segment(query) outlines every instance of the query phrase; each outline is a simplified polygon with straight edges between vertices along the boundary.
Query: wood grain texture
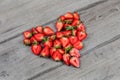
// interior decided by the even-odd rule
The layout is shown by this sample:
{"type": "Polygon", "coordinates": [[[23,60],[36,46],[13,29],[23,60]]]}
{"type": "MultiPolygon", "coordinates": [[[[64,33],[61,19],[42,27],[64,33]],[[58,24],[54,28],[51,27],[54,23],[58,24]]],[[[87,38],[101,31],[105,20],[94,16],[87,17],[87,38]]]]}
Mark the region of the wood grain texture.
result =
{"type": "Polygon", "coordinates": [[[85,0],[74,1],[66,0],[67,1],[61,0],[52,0],[54,1],[48,0],[33,0],[35,1],[29,0],[22,1],[20,0],[3,0],[5,1],[0,1],[0,14],[0,66],[0,80],[54,80],[68,80],[72,78],[72,79],[77,80],[113,80],[118,79],[120,75],[119,70],[120,65],[119,61],[120,45],[119,47],[120,41],[120,8],[120,1],[118,0],[85,0]],[[81,61],[82,64],[80,69],[77,69],[72,67],[68,67],[60,63],[53,62],[52,60],[42,58],[35,56],[31,53],[30,48],[25,46],[21,43],[23,38],[21,33],[25,30],[29,29],[34,26],[40,24],[46,26],[44,25],[48,25],[51,26],[55,31],[54,24],[58,16],[68,11],[78,11],[81,15],[81,17],[87,28],[88,36],[88,38],[84,41],[85,47],[81,52],[82,56],[81,61]]]}

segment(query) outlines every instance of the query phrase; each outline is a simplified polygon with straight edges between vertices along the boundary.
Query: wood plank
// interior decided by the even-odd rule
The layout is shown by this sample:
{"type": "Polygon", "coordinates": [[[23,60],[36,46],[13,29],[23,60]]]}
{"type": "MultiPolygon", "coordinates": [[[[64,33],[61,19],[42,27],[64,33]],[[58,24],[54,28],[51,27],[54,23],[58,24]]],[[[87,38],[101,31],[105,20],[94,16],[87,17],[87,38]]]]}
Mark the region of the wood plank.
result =
{"type": "Polygon", "coordinates": [[[53,0],[54,1],[48,0],[39,0],[41,1],[37,0],[34,1],[30,0],[22,1],[10,0],[6,0],[6,1],[1,3],[0,6],[1,7],[3,8],[1,9],[0,10],[0,24],[1,22],[0,27],[1,25],[0,33],[4,33],[11,30],[12,29],[17,28],[21,25],[26,25],[26,27],[22,28],[25,30],[31,28],[31,26],[33,26],[41,24],[45,24],[45,23],[55,19],[60,15],[68,11],[74,11],[80,8],[82,8],[86,6],[95,2],[100,1],[98,0],[91,1],[85,0],[76,1],[72,1],[66,0],[68,1],[61,0],[63,1],[53,0]]]}
{"type": "MultiPolygon", "coordinates": [[[[0,39],[0,80],[24,80],[31,77],[35,76],[41,73],[46,73],[62,65],[61,63],[57,63],[50,60],[41,58],[34,56],[33,55],[28,47],[23,46],[22,41],[23,38],[21,34],[24,30],[28,29],[37,24],[45,24],[47,21],[49,25],[53,26],[53,21],[61,14],[62,14],[68,10],[71,11],[73,11],[77,9],[81,9],[81,7],[84,11],[84,7],[87,6],[86,10],[89,6],[88,5],[98,1],[100,0],[89,1],[83,0],[85,1],[56,1],[54,0],[51,4],[50,2],[52,1],[48,0],[44,0],[38,1],[40,0],[31,1],[29,0],[21,2],[22,1],[14,2],[14,3],[9,0],[4,0],[4,1],[0,3],[0,7],[2,7],[2,9],[0,9],[0,37],[3,37],[1,38],[0,39]],[[40,4],[43,7],[39,7],[40,4]],[[46,17],[42,15],[46,14],[46,17]],[[66,8],[61,8],[61,6],[64,7],[66,8]],[[54,13],[52,14],[47,14],[49,13],[54,13]],[[52,22],[49,21],[53,20],[52,22]],[[55,6],[53,6],[54,3],[55,6]],[[57,4],[59,5],[55,5],[55,4],[57,4]],[[52,12],[56,11],[55,12],[55,13],[52,12]],[[82,3],[87,3],[85,4],[82,3]],[[72,5],[69,5],[70,4],[72,5]],[[82,6],[79,6],[80,5],[82,6]],[[50,7],[52,8],[49,8],[50,7]],[[53,15],[55,16],[52,16],[53,15]]],[[[101,0],[100,2],[97,3],[101,3],[101,0]]]]}

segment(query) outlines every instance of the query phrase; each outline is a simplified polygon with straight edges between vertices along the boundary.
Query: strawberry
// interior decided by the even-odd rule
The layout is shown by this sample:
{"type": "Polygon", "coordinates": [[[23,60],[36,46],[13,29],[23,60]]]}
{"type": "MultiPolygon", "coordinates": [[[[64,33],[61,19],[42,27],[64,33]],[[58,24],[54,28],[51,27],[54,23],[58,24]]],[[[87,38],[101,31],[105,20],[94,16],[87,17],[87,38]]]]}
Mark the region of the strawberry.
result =
{"type": "Polygon", "coordinates": [[[36,34],[35,33],[34,38],[38,41],[42,41],[43,37],[44,39],[44,34],[40,33],[36,34]]]}
{"type": "Polygon", "coordinates": [[[33,44],[31,47],[32,52],[36,55],[39,55],[41,50],[41,45],[39,44],[33,44]]]}
{"type": "Polygon", "coordinates": [[[63,27],[64,24],[60,21],[57,21],[55,25],[57,30],[57,31],[61,31],[63,27]]]}
{"type": "Polygon", "coordinates": [[[66,37],[62,37],[61,39],[60,37],[60,42],[61,42],[63,47],[64,47],[69,43],[69,39],[66,37]]]}
{"type": "Polygon", "coordinates": [[[54,55],[53,54],[56,50],[57,49],[53,47],[51,48],[50,49],[50,56],[54,55]]]}
{"type": "Polygon", "coordinates": [[[34,28],[32,28],[32,33],[33,35],[37,33],[38,33],[36,29],[34,28]]]}
{"type": "Polygon", "coordinates": [[[85,27],[83,23],[79,23],[81,24],[77,25],[77,29],[78,31],[82,31],[85,32],[85,30],[86,32],[85,27]]]}
{"type": "Polygon", "coordinates": [[[42,50],[40,54],[40,56],[45,57],[49,57],[49,47],[47,46],[45,46],[42,50]]]}
{"type": "Polygon", "coordinates": [[[46,26],[43,30],[44,34],[47,35],[53,35],[54,33],[54,31],[48,26],[46,26]]]}
{"type": "Polygon", "coordinates": [[[56,35],[51,35],[50,38],[51,42],[52,41],[56,39],[56,35]]]}
{"type": "Polygon", "coordinates": [[[44,42],[44,46],[52,47],[52,41],[48,40],[49,41],[44,42]]]}
{"type": "Polygon", "coordinates": [[[79,58],[75,57],[72,57],[70,60],[70,64],[75,67],[80,67],[80,63],[79,58]]]}
{"type": "Polygon", "coordinates": [[[69,24],[65,23],[63,27],[64,27],[65,30],[67,26],[72,26],[69,24]]]}
{"type": "Polygon", "coordinates": [[[30,45],[31,44],[30,39],[24,39],[23,42],[25,45],[30,45]]]}
{"type": "Polygon", "coordinates": [[[77,41],[77,42],[73,44],[73,47],[79,50],[83,48],[83,43],[81,41],[77,41]]]}
{"type": "Polygon", "coordinates": [[[63,56],[63,60],[65,64],[69,66],[70,64],[70,55],[68,54],[64,54],[63,56]]]}
{"type": "Polygon", "coordinates": [[[62,21],[66,20],[64,19],[66,18],[62,15],[58,18],[62,21]]]}
{"type": "Polygon", "coordinates": [[[67,46],[64,47],[65,51],[65,53],[69,53],[69,52],[72,48],[72,46],[69,42],[67,45],[67,46]]]}
{"type": "Polygon", "coordinates": [[[43,33],[43,30],[42,26],[37,26],[36,29],[38,33],[43,33]]]}
{"type": "Polygon", "coordinates": [[[56,32],[56,37],[59,38],[63,37],[64,36],[63,32],[56,32]]]}
{"type": "Polygon", "coordinates": [[[78,41],[78,40],[77,36],[70,36],[69,39],[70,43],[73,44],[78,41]]]}
{"type": "Polygon", "coordinates": [[[73,17],[72,13],[70,12],[68,12],[64,15],[65,19],[72,19],[73,17]]]}
{"type": "Polygon", "coordinates": [[[57,51],[61,53],[62,55],[66,52],[62,49],[57,49],[57,51]]]}
{"type": "Polygon", "coordinates": [[[32,32],[30,31],[25,31],[24,33],[23,31],[24,38],[28,38],[32,37],[32,32]]]}
{"type": "Polygon", "coordinates": [[[52,47],[52,42],[49,38],[49,37],[43,39],[44,45],[43,43],[44,47],[46,46],[51,47],[52,47]]]}
{"type": "Polygon", "coordinates": [[[79,20],[80,18],[80,17],[78,13],[79,12],[74,12],[73,15],[74,19],[79,20]]]}
{"type": "Polygon", "coordinates": [[[82,32],[78,31],[77,34],[78,38],[80,41],[84,40],[87,36],[86,32],[84,32],[80,31],[82,32]]]}
{"type": "Polygon", "coordinates": [[[65,30],[67,31],[63,31],[64,36],[66,36],[66,37],[71,35],[72,33],[72,31],[70,30],[65,30]]]}
{"type": "Polygon", "coordinates": [[[78,24],[79,24],[79,20],[75,20],[77,19],[73,20],[72,24],[70,25],[75,26],[78,24]]]}
{"type": "Polygon", "coordinates": [[[57,48],[61,48],[61,42],[57,39],[56,39],[53,44],[54,44],[54,47],[57,48]]]}
{"type": "Polygon", "coordinates": [[[33,44],[37,44],[38,42],[33,35],[30,39],[30,42],[33,44]]]}
{"type": "Polygon", "coordinates": [[[75,36],[76,36],[77,32],[77,30],[75,29],[72,30],[72,35],[75,36]]]}
{"type": "Polygon", "coordinates": [[[52,56],[52,59],[56,61],[58,61],[62,60],[62,54],[60,53],[61,52],[55,51],[52,56]]]}
{"type": "Polygon", "coordinates": [[[79,50],[75,48],[72,48],[69,53],[70,53],[71,56],[78,57],[79,58],[80,57],[79,50]]]}

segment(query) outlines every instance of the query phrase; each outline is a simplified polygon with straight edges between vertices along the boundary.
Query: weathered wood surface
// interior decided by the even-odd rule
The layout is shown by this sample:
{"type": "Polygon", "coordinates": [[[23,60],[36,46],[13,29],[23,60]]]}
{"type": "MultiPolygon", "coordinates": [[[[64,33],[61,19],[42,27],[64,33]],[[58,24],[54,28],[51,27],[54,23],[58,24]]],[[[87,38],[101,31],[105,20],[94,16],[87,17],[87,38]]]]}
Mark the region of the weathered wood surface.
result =
{"type": "Polygon", "coordinates": [[[18,0],[1,0],[0,3],[0,80],[71,80],[69,79],[76,80],[119,80],[120,78],[120,24],[120,0],[71,0],[51,0],[18,0]],[[29,47],[25,47],[22,43],[22,38],[23,40],[22,33],[23,31],[29,29],[34,26],[40,24],[45,26],[46,25],[50,25],[53,29],[55,21],[59,15],[63,14],[68,11],[78,11],[81,15],[81,17],[87,28],[88,36],[88,38],[84,41],[85,47],[81,52],[82,56],[81,61],[81,68],[77,69],[72,67],[65,66],[64,64],[57,62],[57,63],[52,61],[52,60],[42,58],[34,56],[31,52],[29,47]]]}

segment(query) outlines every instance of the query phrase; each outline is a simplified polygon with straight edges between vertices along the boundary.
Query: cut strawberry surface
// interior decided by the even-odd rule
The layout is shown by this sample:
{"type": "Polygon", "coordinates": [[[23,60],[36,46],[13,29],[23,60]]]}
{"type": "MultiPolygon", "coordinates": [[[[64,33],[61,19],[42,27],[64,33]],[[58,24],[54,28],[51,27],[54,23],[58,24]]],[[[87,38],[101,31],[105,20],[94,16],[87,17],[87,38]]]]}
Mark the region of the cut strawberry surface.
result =
{"type": "Polygon", "coordinates": [[[34,38],[38,41],[42,41],[43,37],[44,39],[44,34],[40,33],[36,34],[35,33],[34,38]]]}
{"type": "Polygon", "coordinates": [[[66,37],[62,37],[61,39],[60,37],[60,42],[61,42],[63,47],[64,47],[69,43],[69,39],[66,37]]]}
{"type": "Polygon", "coordinates": [[[36,55],[39,55],[41,50],[41,48],[40,44],[33,44],[31,47],[32,52],[36,55]]]}
{"type": "Polygon", "coordinates": [[[61,31],[64,25],[61,21],[57,21],[55,26],[56,26],[57,31],[61,31]]]}
{"type": "Polygon", "coordinates": [[[43,32],[44,34],[50,36],[48,35],[53,35],[54,33],[54,31],[48,26],[46,26],[43,30],[43,32]]]}
{"type": "Polygon", "coordinates": [[[75,67],[80,67],[80,63],[79,58],[75,57],[72,57],[70,60],[70,64],[75,67]]]}
{"type": "Polygon", "coordinates": [[[49,57],[50,53],[49,55],[49,47],[47,46],[45,46],[42,50],[40,54],[40,56],[45,57],[49,57]]]}
{"type": "Polygon", "coordinates": [[[24,33],[23,31],[24,38],[28,38],[32,37],[32,32],[30,31],[25,31],[24,33]]]}
{"type": "Polygon", "coordinates": [[[43,27],[41,26],[37,26],[36,29],[38,33],[43,33],[43,27]]]}

